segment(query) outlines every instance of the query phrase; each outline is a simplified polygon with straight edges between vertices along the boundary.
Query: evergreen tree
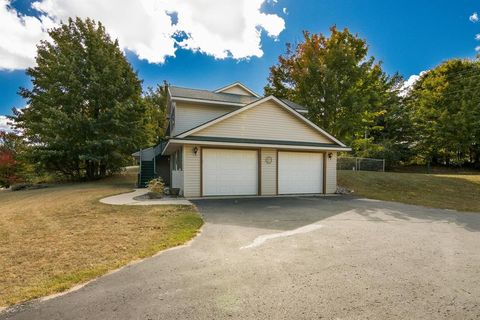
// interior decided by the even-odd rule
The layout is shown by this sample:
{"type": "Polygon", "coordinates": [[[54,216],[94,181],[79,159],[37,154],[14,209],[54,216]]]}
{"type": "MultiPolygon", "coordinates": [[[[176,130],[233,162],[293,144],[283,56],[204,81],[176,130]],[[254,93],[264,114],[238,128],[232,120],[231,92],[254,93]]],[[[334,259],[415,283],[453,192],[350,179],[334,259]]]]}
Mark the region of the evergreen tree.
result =
{"type": "Polygon", "coordinates": [[[16,128],[21,129],[30,144],[30,158],[47,171],[60,173],[69,177],[93,179],[118,171],[126,162],[129,155],[147,142],[147,134],[143,127],[145,123],[145,107],[141,99],[141,82],[121,51],[117,41],[110,38],[102,24],[89,19],[83,20],[76,18],[50,31],[51,41],[42,41],[38,46],[36,66],[27,70],[33,84],[32,89],[21,89],[19,94],[28,101],[28,107],[20,111],[14,110],[16,128]]]}

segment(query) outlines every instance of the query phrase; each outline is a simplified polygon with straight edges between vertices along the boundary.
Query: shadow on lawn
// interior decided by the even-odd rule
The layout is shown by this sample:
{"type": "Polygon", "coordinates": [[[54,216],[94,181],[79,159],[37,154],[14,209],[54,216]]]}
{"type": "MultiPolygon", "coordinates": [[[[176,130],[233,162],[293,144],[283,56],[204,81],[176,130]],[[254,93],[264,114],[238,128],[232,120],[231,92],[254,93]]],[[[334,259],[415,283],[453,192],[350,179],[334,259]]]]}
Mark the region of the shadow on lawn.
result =
{"type": "Polygon", "coordinates": [[[403,204],[394,202],[380,201],[370,202],[370,200],[358,199],[354,199],[353,202],[359,203],[364,202],[369,203],[369,205],[363,204],[359,204],[355,212],[371,221],[375,221],[388,223],[393,220],[400,221],[406,221],[420,220],[423,222],[442,222],[455,224],[460,227],[472,232],[476,232],[480,231],[480,214],[473,212],[460,212],[452,210],[444,209],[429,208],[421,206],[403,204]]]}

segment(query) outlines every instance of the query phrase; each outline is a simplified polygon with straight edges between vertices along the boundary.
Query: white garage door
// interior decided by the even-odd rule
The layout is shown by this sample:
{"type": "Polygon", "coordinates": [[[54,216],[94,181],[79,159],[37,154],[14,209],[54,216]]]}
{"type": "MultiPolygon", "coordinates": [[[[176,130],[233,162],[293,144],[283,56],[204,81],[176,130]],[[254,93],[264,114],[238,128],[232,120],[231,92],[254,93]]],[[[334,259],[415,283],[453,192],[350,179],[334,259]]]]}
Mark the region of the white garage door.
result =
{"type": "Polygon", "coordinates": [[[258,190],[258,164],[257,151],[245,150],[211,149],[203,149],[203,161],[202,170],[203,180],[203,196],[222,195],[256,195],[258,190]]]}
{"type": "Polygon", "coordinates": [[[319,153],[295,152],[279,152],[278,155],[279,159],[278,160],[278,190],[279,194],[319,193],[323,193],[323,154],[319,153]]]}

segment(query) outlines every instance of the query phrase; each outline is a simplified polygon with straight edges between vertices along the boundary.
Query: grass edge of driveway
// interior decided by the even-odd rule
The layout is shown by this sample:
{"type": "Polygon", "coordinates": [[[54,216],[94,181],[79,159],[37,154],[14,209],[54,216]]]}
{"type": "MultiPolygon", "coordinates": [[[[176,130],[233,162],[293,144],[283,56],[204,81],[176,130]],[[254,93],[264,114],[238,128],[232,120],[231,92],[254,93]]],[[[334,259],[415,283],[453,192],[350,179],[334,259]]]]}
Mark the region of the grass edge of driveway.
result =
{"type": "Polygon", "coordinates": [[[198,235],[204,222],[194,206],[117,206],[100,203],[98,199],[118,194],[131,192],[131,176],[127,175],[121,183],[111,184],[110,180],[91,183],[60,185],[48,189],[0,193],[0,202],[0,252],[0,269],[4,270],[0,276],[0,283],[5,284],[3,294],[0,293],[0,312],[22,303],[54,294],[58,294],[130,264],[155,255],[164,250],[187,243],[198,235]],[[50,203],[48,199],[60,199],[57,206],[50,203]]]}
{"type": "Polygon", "coordinates": [[[462,212],[472,212],[480,213],[480,201],[477,200],[480,196],[480,174],[434,174],[412,173],[384,172],[360,171],[338,171],[338,185],[353,190],[352,196],[354,196],[385,201],[389,201],[432,208],[454,210],[462,212]]]}

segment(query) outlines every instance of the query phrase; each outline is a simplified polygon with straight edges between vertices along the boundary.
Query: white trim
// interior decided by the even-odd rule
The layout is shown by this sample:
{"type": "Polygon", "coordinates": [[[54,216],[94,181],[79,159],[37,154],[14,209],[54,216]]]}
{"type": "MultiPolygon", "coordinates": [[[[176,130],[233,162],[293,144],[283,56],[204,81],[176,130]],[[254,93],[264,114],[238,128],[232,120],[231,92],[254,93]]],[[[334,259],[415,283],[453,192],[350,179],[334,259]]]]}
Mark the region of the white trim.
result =
{"type": "Polygon", "coordinates": [[[247,87],[241,83],[237,81],[233,83],[224,87],[218,89],[212,92],[218,93],[222,92],[233,87],[238,86],[240,87],[254,96],[258,98],[261,98],[261,96],[256,93],[252,90],[247,87]]]}
{"type": "Polygon", "coordinates": [[[174,101],[194,102],[204,103],[206,104],[210,104],[227,105],[238,106],[242,107],[246,105],[245,103],[237,103],[221,101],[212,100],[200,99],[190,98],[176,97],[172,97],[171,100],[174,101]]]}
{"type": "Polygon", "coordinates": [[[161,153],[161,155],[166,155],[164,154],[170,144],[171,139],[169,140],[168,141],[161,153]]]}
{"type": "Polygon", "coordinates": [[[186,140],[170,139],[163,151],[167,150],[170,143],[186,144],[201,145],[208,145],[229,146],[252,147],[265,147],[267,146],[272,148],[285,149],[311,150],[339,151],[351,151],[351,148],[345,147],[326,147],[306,146],[288,145],[261,143],[247,143],[225,142],[208,141],[192,140],[186,140]]]}
{"type": "Polygon", "coordinates": [[[267,101],[272,100],[276,102],[281,106],[290,112],[298,118],[306,123],[327,137],[341,146],[346,148],[346,145],[341,142],[325,131],[313,123],[298,112],[279,99],[273,96],[269,96],[258,100],[244,107],[234,111],[226,114],[202,125],[185,132],[177,136],[179,138],[183,138],[194,133],[199,131],[238,114],[261,104],[267,101]]]}
{"type": "MultiPolygon", "coordinates": [[[[173,102],[173,97],[170,90],[170,85],[167,85],[167,102],[170,102],[170,108],[171,110],[171,105],[173,102]]],[[[169,111],[171,111],[170,109],[169,111]]]]}

